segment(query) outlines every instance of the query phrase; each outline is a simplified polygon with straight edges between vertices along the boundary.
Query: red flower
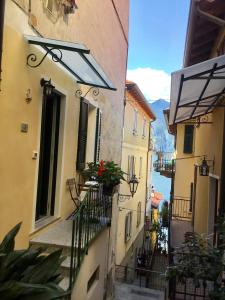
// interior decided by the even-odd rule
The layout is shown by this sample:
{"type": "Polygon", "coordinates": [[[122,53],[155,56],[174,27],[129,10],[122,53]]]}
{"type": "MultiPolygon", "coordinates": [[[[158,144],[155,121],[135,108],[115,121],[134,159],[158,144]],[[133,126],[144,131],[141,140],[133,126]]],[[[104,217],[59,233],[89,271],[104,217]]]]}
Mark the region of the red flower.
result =
{"type": "Polygon", "coordinates": [[[102,176],[102,174],[106,169],[104,167],[104,162],[102,159],[99,164],[98,172],[98,176],[102,176]]]}

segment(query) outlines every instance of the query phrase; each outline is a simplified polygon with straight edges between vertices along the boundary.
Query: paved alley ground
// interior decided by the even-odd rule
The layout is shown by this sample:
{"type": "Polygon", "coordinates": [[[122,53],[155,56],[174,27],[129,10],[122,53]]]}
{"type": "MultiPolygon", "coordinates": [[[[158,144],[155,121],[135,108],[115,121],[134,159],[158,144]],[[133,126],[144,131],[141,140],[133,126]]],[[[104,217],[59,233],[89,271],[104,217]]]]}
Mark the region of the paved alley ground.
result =
{"type": "Polygon", "coordinates": [[[160,300],[164,300],[164,293],[165,292],[161,291],[150,289],[127,284],[116,282],[115,287],[115,296],[114,300],[160,300]]]}

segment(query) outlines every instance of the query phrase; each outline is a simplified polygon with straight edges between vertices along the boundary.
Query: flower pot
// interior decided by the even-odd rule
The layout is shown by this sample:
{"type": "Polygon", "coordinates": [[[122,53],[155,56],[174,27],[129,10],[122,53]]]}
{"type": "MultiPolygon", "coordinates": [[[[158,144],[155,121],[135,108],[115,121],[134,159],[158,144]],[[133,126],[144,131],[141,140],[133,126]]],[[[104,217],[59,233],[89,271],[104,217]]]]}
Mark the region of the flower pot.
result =
{"type": "Polygon", "coordinates": [[[114,192],[114,186],[112,185],[108,185],[110,186],[103,185],[103,194],[107,196],[112,196],[114,192]]]}

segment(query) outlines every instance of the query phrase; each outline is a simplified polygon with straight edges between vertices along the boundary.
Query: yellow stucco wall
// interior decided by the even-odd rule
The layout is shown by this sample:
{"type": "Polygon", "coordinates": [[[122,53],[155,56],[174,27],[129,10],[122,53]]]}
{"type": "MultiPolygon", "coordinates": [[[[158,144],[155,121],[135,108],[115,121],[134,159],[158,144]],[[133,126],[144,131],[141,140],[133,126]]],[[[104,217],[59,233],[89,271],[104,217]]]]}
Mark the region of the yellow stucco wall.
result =
{"type": "Polygon", "coordinates": [[[219,185],[220,183],[222,156],[223,132],[223,109],[218,108],[213,111],[213,113],[208,115],[208,121],[211,124],[201,124],[195,128],[194,139],[194,152],[190,155],[183,153],[184,124],[177,124],[177,130],[176,157],[188,157],[195,156],[195,158],[181,160],[176,161],[176,169],[174,189],[174,196],[179,198],[179,196],[190,197],[190,183],[194,181],[194,165],[200,165],[203,157],[205,155],[207,160],[211,160],[208,163],[210,166],[210,176],[206,177],[199,176],[199,169],[197,175],[196,196],[194,218],[194,230],[200,233],[207,233],[209,218],[209,181],[211,175],[219,179],[219,185]],[[214,169],[213,166],[212,160],[214,160],[214,169]]]}
{"type": "MultiPolygon", "coordinates": [[[[177,127],[176,146],[176,154],[175,169],[176,167],[174,186],[174,196],[175,198],[184,197],[190,197],[190,183],[193,182],[194,178],[194,167],[195,159],[190,157],[195,156],[195,145],[193,148],[194,150],[192,154],[187,154],[183,153],[184,137],[184,131],[185,125],[180,123],[177,127]]],[[[194,134],[194,142],[195,140],[195,132],[194,134]]]]}
{"type": "MultiPolygon", "coordinates": [[[[54,85],[62,97],[62,105],[59,156],[59,171],[57,185],[57,193],[55,217],[64,217],[70,213],[73,207],[65,182],[67,178],[76,176],[75,168],[76,162],[79,113],[79,99],[75,97],[75,92],[78,87],[71,75],[47,58],[40,67],[33,69],[26,65],[26,57],[35,48],[28,45],[22,34],[36,34],[28,23],[27,15],[13,1],[9,0],[6,4],[4,37],[3,50],[2,81],[0,97],[1,103],[0,131],[3,143],[0,150],[1,168],[1,194],[0,198],[1,206],[0,218],[2,225],[0,229],[0,239],[16,222],[23,221],[21,232],[18,237],[17,247],[28,245],[29,234],[33,232],[35,226],[34,222],[38,169],[38,160],[32,160],[32,153],[39,150],[42,102],[42,95],[43,91],[40,85],[40,78],[51,78],[54,85]],[[29,128],[27,133],[20,133],[20,127],[23,122],[28,124],[29,128]],[[25,100],[27,89],[31,90],[32,100],[28,105],[25,100]]],[[[48,37],[81,42],[87,45],[117,88],[117,92],[101,90],[96,105],[102,110],[102,129],[100,157],[104,159],[113,160],[120,163],[121,153],[125,72],[127,52],[127,45],[118,22],[112,3],[105,2],[101,6],[98,0],[89,2],[78,1],[79,8],[74,15],[69,16],[66,23],[61,16],[55,23],[47,15],[40,1],[32,1],[32,11],[37,19],[36,30],[48,37]],[[118,43],[120,47],[114,47],[118,43]]],[[[27,1],[17,1],[27,9],[27,1]]],[[[128,10],[122,14],[128,16],[128,10]]],[[[89,87],[82,87],[83,92],[89,87]]],[[[87,156],[92,156],[89,151],[87,156]]],[[[37,55],[42,55],[37,51],[37,55]]]]}
{"type": "Polygon", "coordinates": [[[105,228],[104,232],[95,239],[90,247],[88,251],[88,255],[85,256],[82,265],[80,272],[74,287],[72,295],[72,299],[77,300],[75,299],[84,300],[96,300],[103,299],[104,291],[104,280],[106,277],[108,271],[106,267],[107,265],[108,259],[107,257],[111,258],[111,253],[108,253],[109,250],[110,230],[105,228]],[[99,278],[93,284],[89,290],[87,288],[87,283],[91,276],[99,266],[99,278]]]}

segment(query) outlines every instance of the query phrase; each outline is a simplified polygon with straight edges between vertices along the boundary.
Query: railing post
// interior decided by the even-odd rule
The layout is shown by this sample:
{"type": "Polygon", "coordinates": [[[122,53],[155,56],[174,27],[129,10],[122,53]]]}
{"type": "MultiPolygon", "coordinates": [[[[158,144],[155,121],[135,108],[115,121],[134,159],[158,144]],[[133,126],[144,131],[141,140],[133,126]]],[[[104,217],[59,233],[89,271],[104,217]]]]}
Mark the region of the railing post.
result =
{"type": "Polygon", "coordinates": [[[78,249],[77,266],[79,269],[81,262],[81,250],[82,236],[82,232],[83,226],[82,228],[83,222],[83,207],[82,205],[80,211],[79,215],[79,219],[78,226],[79,226],[78,233],[78,249]]]}
{"type": "Polygon", "coordinates": [[[127,264],[124,269],[124,281],[127,282],[127,275],[128,269],[127,264]]]}
{"type": "Polygon", "coordinates": [[[75,238],[75,220],[73,220],[72,223],[72,232],[71,247],[71,251],[70,268],[70,275],[69,290],[71,291],[72,289],[74,273],[73,264],[74,266],[74,259],[77,259],[74,256],[75,252],[74,254],[74,250],[75,242],[74,244],[75,238]]]}

